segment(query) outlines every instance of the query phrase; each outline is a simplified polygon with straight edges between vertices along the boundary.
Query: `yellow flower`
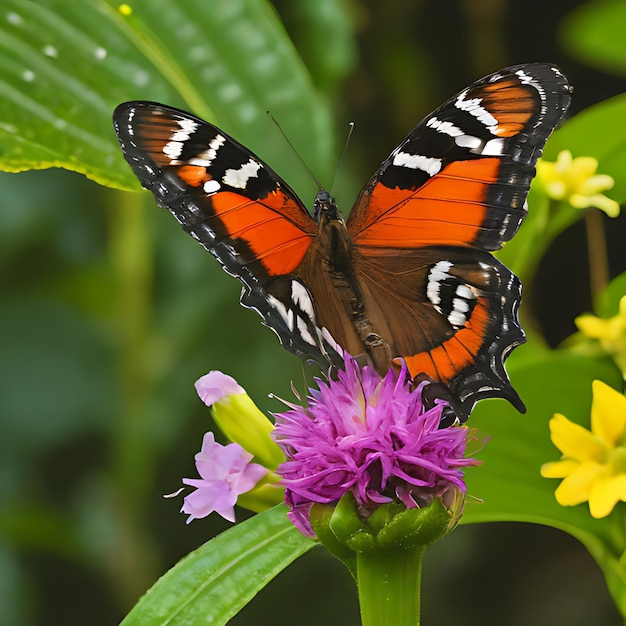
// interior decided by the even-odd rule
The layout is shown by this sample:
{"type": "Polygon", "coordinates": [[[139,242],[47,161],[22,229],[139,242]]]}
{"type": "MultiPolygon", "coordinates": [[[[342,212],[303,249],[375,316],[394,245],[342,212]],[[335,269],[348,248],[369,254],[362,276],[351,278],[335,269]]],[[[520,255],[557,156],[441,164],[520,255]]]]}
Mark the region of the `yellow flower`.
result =
{"type": "Polygon", "coordinates": [[[544,464],[541,468],[541,475],[546,478],[563,478],[555,493],[557,501],[563,506],[572,506],[588,501],[591,515],[595,518],[607,517],[619,501],[626,501],[626,397],[597,379],[592,386],[591,432],[560,414],[555,414],[550,423],[551,438],[556,447],[563,453],[561,460],[544,464]]]}
{"type": "Polygon", "coordinates": [[[600,192],[613,188],[614,180],[610,175],[596,174],[599,162],[593,157],[581,157],[573,158],[571,152],[563,149],[559,154],[556,162],[549,162],[542,159],[537,162],[537,177],[549,197],[556,200],[566,200],[572,207],[581,209],[592,207],[598,208],[611,217],[619,216],[620,208],[618,203],[604,195],[600,192]]]}
{"type": "Polygon", "coordinates": [[[585,314],[576,318],[575,322],[579,330],[585,335],[590,338],[599,340],[604,351],[612,357],[622,372],[626,380],[626,295],[620,299],[619,312],[613,318],[605,319],[599,318],[591,314],[585,314]]]}

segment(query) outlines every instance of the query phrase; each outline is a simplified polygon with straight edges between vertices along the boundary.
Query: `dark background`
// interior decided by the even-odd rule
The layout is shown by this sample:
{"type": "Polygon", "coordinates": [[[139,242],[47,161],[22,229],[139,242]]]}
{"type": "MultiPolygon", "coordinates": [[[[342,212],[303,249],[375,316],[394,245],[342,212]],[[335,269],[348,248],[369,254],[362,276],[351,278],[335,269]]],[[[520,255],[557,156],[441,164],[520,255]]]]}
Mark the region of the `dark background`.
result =
{"type": "MultiPolygon", "coordinates": [[[[221,272],[212,259],[184,235],[166,212],[150,208],[146,216],[152,265],[146,280],[145,333],[135,333],[137,353],[124,344],[119,278],[112,267],[112,206],[119,204],[119,195],[65,171],[1,174],[2,206],[0,213],[0,277],[3,303],[0,309],[0,479],[0,624],[117,624],[136,599],[164,570],[229,524],[214,518],[185,525],[177,502],[159,497],[178,488],[180,477],[194,475],[193,456],[210,424],[207,410],[194,398],[193,380],[216,367],[236,376],[262,408],[278,410],[266,397],[269,390],[290,398],[289,380],[303,380],[298,360],[282,352],[272,333],[259,325],[257,316],[238,307],[239,285],[221,272]],[[133,358],[146,359],[145,379],[133,382],[147,393],[137,395],[136,420],[125,420],[124,372],[133,358]],[[130,427],[137,436],[121,438],[117,433],[130,427]]],[[[571,115],[624,89],[623,81],[578,63],[560,45],[559,24],[579,2],[502,0],[450,1],[369,0],[350,3],[356,36],[352,70],[345,81],[326,85],[336,111],[338,137],[351,119],[357,123],[343,168],[362,185],[394,145],[432,108],[484,74],[519,62],[550,61],[559,65],[575,87],[571,115]]],[[[598,567],[577,540],[550,528],[513,523],[461,527],[429,551],[424,568],[424,624],[543,625],[621,624],[598,567]]],[[[356,596],[348,573],[321,549],[316,549],[287,569],[231,623],[236,624],[358,624],[356,596]]],[[[591,309],[583,223],[562,235],[543,260],[529,303],[551,345],[556,345],[574,331],[573,317],[591,309]]],[[[316,59],[308,56],[307,26],[291,1],[274,2],[307,65],[315,69],[316,59]]],[[[626,270],[623,217],[607,228],[612,276],[626,270]]],[[[339,171],[336,187],[340,202],[351,203],[339,171]]]]}

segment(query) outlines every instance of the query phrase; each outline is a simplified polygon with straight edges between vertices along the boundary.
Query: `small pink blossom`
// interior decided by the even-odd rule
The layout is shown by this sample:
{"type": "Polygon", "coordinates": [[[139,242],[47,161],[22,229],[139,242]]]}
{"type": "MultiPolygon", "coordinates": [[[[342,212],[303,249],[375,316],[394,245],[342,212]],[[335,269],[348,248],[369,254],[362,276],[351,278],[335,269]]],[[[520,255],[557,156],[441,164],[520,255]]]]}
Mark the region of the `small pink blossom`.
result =
{"type": "Polygon", "coordinates": [[[233,443],[224,446],[216,442],[212,432],[207,432],[204,436],[201,451],[195,455],[196,468],[200,476],[199,479],[184,478],[182,483],[195,488],[184,500],[181,510],[189,516],[187,522],[207,516],[214,511],[231,522],[235,522],[234,506],[239,495],[247,492],[254,488],[261,478],[266,474],[267,470],[259,464],[251,463],[253,456],[242,448],[239,444],[233,443]]]}
{"type": "Polygon", "coordinates": [[[196,390],[200,398],[207,406],[211,406],[216,403],[231,395],[245,393],[245,390],[237,383],[235,379],[225,374],[220,371],[214,370],[199,378],[195,383],[196,390]]]}

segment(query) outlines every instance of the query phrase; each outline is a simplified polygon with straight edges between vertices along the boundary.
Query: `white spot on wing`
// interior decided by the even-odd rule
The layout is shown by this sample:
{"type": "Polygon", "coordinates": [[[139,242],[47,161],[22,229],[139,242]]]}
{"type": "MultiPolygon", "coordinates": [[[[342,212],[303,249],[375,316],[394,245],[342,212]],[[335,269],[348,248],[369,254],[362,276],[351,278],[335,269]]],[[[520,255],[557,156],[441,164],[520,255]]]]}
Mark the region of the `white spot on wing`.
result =
{"type": "Polygon", "coordinates": [[[209,195],[217,192],[220,190],[221,186],[219,182],[215,180],[208,180],[203,185],[203,191],[209,195]]]}
{"type": "Polygon", "coordinates": [[[261,167],[260,163],[256,162],[254,159],[250,158],[250,160],[238,169],[228,169],[222,179],[223,183],[232,187],[241,189],[245,189],[250,178],[257,177],[258,171],[261,167]]]}
{"type": "Polygon", "coordinates": [[[469,310],[469,304],[467,300],[460,298],[453,298],[453,306],[454,310],[460,313],[467,313],[469,310]]]}
{"type": "Polygon", "coordinates": [[[455,309],[453,309],[447,317],[448,321],[452,326],[457,327],[461,327],[465,325],[467,320],[466,316],[461,312],[455,309]]]}
{"type": "Polygon", "coordinates": [[[311,345],[316,345],[316,343],[308,328],[306,323],[304,319],[298,316],[297,319],[297,325],[300,335],[304,341],[311,345]]]}
{"type": "Polygon", "coordinates": [[[450,136],[451,137],[456,137],[460,136],[464,134],[462,130],[450,122],[448,121],[442,121],[435,117],[432,117],[427,121],[426,126],[431,128],[436,131],[450,136]]]}
{"type": "Polygon", "coordinates": [[[287,319],[287,310],[285,306],[282,302],[272,295],[268,293],[267,299],[269,303],[280,315],[286,322],[287,319]]]}
{"type": "Polygon", "coordinates": [[[527,84],[531,85],[536,88],[539,92],[543,94],[544,90],[540,83],[539,83],[531,76],[525,72],[521,68],[515,72],[522,84],[527,84]]]}
{"type": "Polygon", "coordinates": [[[330,333],[326,327],[321,328],[321,335],[324,341],[333,348],[340,354],[341,354],[343,350],[342,348],[330,333]]]}
{"type": "Polygon", "coordinates": [[[473,116],[489,130],[493,134],[497,134],[498,128],[498,124],[497,119],[492,116],[481,104],[482,100],[479,98],[473,98],[468,100],[464,99],[467,94],[468,90],[464,90],[458,97],[455,103],[456,107],[461,110],[467,112],[473,116]]]}
{"type": "Polygon", "coordinates": [[[439,306],[441,302],[440,289],[439,287],[440,283],[449,278],[448,270],[452,267],[452,263],[447,261],[438,261],[431,269],[428,275],[427,291],[427,296],[430,302],[440,311],[439,306]]]}
{"type": "Polygon", "coordinates": [[[223,146],[226,140],[222,135],[218,134],[209,142],[209,148],[187,162],[190,164],[198,166],[209,167],[214,160],[220,147],[223,146]]]}
{"type": "Polygon", "coordinates": [[[102,47],[99,47],[94,50],[94,57],[98,60],[104,60],[107,56],[107,50],[102,47]]]}
{"type": "Polygon", "coordinates": [[[180,156],[182,152],[184,144],[198,127],[197,123],[190,119],[184,118],[177,120],[180,130],[175,131],[171,137],[169,142],[165,144],[162,150],[164,154],[169,157],[171,161],[176,161],[180,156]]]}
{"type": "Polygon", "coordinates": [[[170,141],[164,146],[162,150],[165,155],[172,161],[176,161],[180,156],[182,152],[183,147],[183,143],[179,141],[170,141]]]}
{"type": "Polygon", "coordinates": [[[456,295],[466,300],[474,299],[474,294],[471,289],[467,284],[459,284],[456,289],[456,295]]]}
{"type": "Polygon", "coordinates": [[[438,173],[441,169],[442,164],[441,159],[419,155],[415,155],[399,151],[394,155],[392,163],[396,166],[406,167],[412,169],[418,169],[425,172],[431,176],[433,176],[438,173]]]}
{"type": "Polygon", "coordinates": [[[47,45],[43,47],[43,51],[44,55],[45,55],[52,58],[56,58],[58,55],[58,51],[54,46],[50,45],[47,45]]]}
{"type": "Polygon", "coordinates": [[[482,142],[478,137],[467,135],[463,135],[456,138],[455,142],[459,147],[466,148],[470,150],[475,150],[481,146],[482,142]]]}
{"type": "Polygon", "coordinates": [[[312,303],[309,292],[303,284],[294,280],[291,284],[291,295],[293,300],[300,308],[303,312],[307,314],[312,321],[314,321],[314,312],[312,303]]]}
{"type": "Polygon", "coordinates": [[[481,154],[489,156],[501,156],[504,151],[504,138],[495,138],[487,142],[481,151],[481,154]]]}
{"type": "Polygon", "coordinates": [[[33,71],[29,70],[24,70],[22,74],[22,77],[24,81],[28,82],[32,82],[35,78],[35,74],[33,71]]]}

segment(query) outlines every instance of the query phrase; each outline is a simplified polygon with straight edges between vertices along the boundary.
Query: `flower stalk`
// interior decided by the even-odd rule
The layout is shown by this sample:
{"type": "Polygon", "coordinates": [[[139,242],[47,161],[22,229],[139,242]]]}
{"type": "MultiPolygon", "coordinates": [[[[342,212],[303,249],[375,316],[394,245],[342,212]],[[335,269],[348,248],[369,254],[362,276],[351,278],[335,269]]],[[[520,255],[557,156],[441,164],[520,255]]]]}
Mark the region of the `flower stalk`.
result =
{"type": "Polygon", "coordinates": [[[421,605],[421,577],[423,557],[427,546],[415,546],[410,548],[388,552],[375,551],[358,553],[356,559],[359,597],[362,626],[419,626],[421,605]]]}

